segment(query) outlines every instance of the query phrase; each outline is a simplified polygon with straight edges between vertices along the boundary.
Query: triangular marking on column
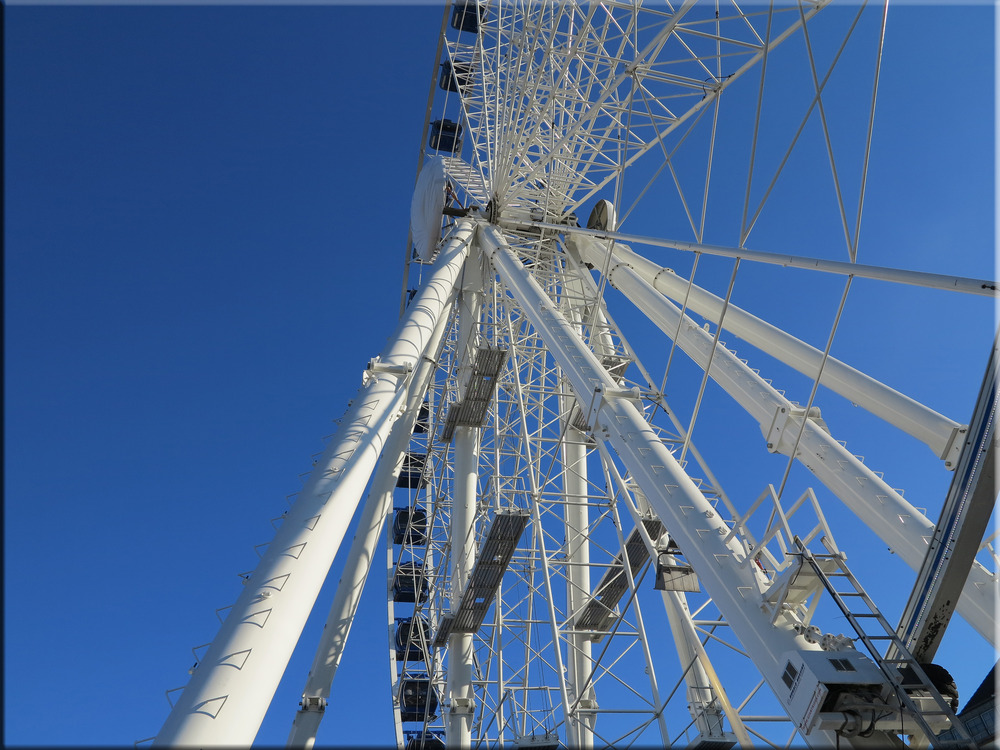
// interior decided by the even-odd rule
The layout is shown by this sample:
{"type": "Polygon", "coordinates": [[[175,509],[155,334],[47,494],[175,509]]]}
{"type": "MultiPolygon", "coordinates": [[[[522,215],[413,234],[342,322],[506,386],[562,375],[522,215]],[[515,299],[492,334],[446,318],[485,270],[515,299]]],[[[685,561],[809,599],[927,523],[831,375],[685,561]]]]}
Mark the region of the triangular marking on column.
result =
{"type": "Polygon", "coordinates": [[[276,576],[263,582],[260,586],[274,588],[280,592],[290,576],[290,572],[282,575],[276,576]]]}
{"type": "Polygon", "coordinates": [[[218,716],[228,697],[229,694],[204,701],[193,708],[193,713],[199,713],[204,714],[214,719],[218,716]]]}
{"type": "Polygon", "coordinates": [[[272,611],[272,607],[267,609],[252,613],[244,617],[241,623],[255,625],[261,628],[263,628],[272,611]]]}
{"type": "Polygon", "coordinates": [[[241,670],[245,664],[250,654],[252,649],[245,649],[245,650],[234,652],[223,657],[218,661],[218,666],[229,666],[234,667],[238,670],[241,670]]]}

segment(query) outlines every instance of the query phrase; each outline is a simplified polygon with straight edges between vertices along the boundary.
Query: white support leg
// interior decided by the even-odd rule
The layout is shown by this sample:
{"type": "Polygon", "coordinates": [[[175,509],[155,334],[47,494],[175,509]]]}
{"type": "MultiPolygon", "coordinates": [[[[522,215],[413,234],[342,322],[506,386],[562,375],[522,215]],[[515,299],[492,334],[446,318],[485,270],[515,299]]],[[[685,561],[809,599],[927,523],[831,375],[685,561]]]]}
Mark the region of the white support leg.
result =
{"type": "MultiPolygon", "coordinates": [[[[563,457],[564,515],[566,542],[567,593],[567,615],[581,612],[590,598],[591,587],[590,574],[589,523],[587,501],[587,435],[572,426],[567,426],[562,448],[563,457]]],[[[592,667],[592,641],[587,633],[575,632],[569,637],[570,651],[567,661],[569,701],[576,709],[567,726],[567,738],[570,746],[586,750],[593,747],[595,714],[591,711],[596,705],[591,675],[592,667]],[[579,687],[587,686],[581,694],[579,687]]],[[[576,618],[570,618],[571,627],[576,618]]]]}
{"type": "MultiPolygon", "coordinates": [[[[791,660],[801,662],[822,650],[795,633],[793,615],[782,612],[774,623],[761,606],[766,580],[761,571],[752,564],[742,540],[736,537],[628,398],[620,397],[610,377],[546,294],[525,270],[495,227],[480,226],[481,247],[571,383],[577,399],[586,403],[597,399],[595,436],[613,448],[681,549],[733,631],[793,720],[804,719],[803,707],[795,703],[783,677],[791,660]]],[[[804,737],[810,746],[829,747],[839,740],[842,747],[883,747],[895,739],[880,731],[869,737],[838,737],[829,729],[835,721],[848,721],[844,714],[833,712],[823,715],[825,723],[804,737]]],[[[876,679],[877,669],[867,658],[857,654],[851,656],[876,679]]]]}
{"type": "MultiPolygon", "coordinates": [[[[937,456],[945,461],[946,468],[954,469],[962,442],[961,435],[965,427],[836,359],[828,357],[820,381],[825,386],[928,445],[937,456]]],[[[635,273],[660,293],[679,301],[684,300],[688,309],[718,324],[723,306],[723,300],[623,246],[616,243],[607,276],[611,283],[627,269],[635,273]]],[[[820,367],[822,352],[730,303],[726,310],[725,329],[805,375],[814,378],[820,367]]],[[[576,234],[569,242],[584,261],[602,269],[607,255],[607,243],[576,234]]]]}
{"type": "MultiPolygon", "coordinates": [[[[436,366],[434,359],[423,356],[415,372],[407,401],[406,413],[394,425],[372,480],[372,486],[347,557],[313,663],[303,690],[301,707],[295,716],[287,743],[287,748],[312,748],[330,696],[332,683],[342,657],[383,526],[391,508],[396,481],[427,386],[436,366]]],[[[448,323],[448,316],[442,315],[428,347],[428,352],[437,352],[448,323]]]]}
{"type": "MultiPolygon", "coordinates": [[[[796,457],[807,468],[914,570],[920,570],[935,525],[810,417],[806,422],[796,450],[796,457]]],[[[789,455],[802,420],[793,416],[793,405],[761,377],[724,347],[719,346],[711,357],[713,338],[688,317],[681,321],[680,310],[631,269],[621,265],[614,277],[614,285],[621,291],[668,336],[677,336],[677,345],[704,369],[711,359],[710,376],[743,408],[760,423],[771,450],[789,455]]],[[[972,566],[956,610],[990,643],[994,640],[996,592],[990,573],[976,561],[972,566]]]]}
{"type": "MultiPolygon", "coordinates": [[[[451,590],[450,605],[452,615],[457,614],[462,596],[475,560],[474,522],[475,518],[479,455],[479,428],[460,426],[454,430],[455,471],[451,526],[451,590]]],[[[471,730],[474,706],[473,677],[473,634],[454,633],[449,636],[447,687],[450,705],[445,714],[446,746],[460,750],[468,750],[471,744],[471,730]]]]}
{"type": "Polygon", "coordinates": [[[338,433],[317,462],[298,497],[154,741],[154,746],[249,746],[254,739],[393,424],[403,404],[407,381],[427,348],[438,321],[451,300],[471,240],[472,222],[465,221],[442,249],[425,282],[412,301],[384,353],[366,375],[365,382],[347,410],[338,433]]]}
{"type": "MultiPolygon", "coordinates": [[[[454,435],[454,477],[451,525],[451,585],[450,608],[453,615],[458,613],[462,596],[475,563],[476,545],[474,530],[477,503],[480,427],[457,426],[454,435]]],[[[447,687],[449,704],[444,717],[446,746],[458,750],[468,750],[471,745],[471,733],[474,710],[473,665],[473,634],[454,633],[449,636],[447,687]]],[[[479,274],[471,267],[480,260],[475,256],[467,264],[465,289],[461,299],[459,336],[461,349],[460,382],[464,384],[478,343],[479,296],[476,290],[479,274]]]]}
{"type": "MultiPolygon", "coordinates": [[[[561,449],[563,470],[562,474],[564,506],[566,583],[566,615],[569,627],[575,631],[576,615],[582,612],[591,597],[587,449],[588,436],[571,424],[573,404],[582,410],[587,408],[587,404],[577,404],[575,397],[560,397],[562,413],[566,415],[561,449]]],[[[593,747],[597,705],[592,677],[592,642],[588,632],[574,632],[568,635],[567,674],[567,693],[572,713],[567,720],[567,741],[570,746],[587,750],[593,747]]],[[[564,311],[577,331],[582,331],[581,320],[599,317],[600,310],[589,310],[585,304],[588,278],[582,276],[577,279],[568,279],[564,299],[564,311]]],[[[604,355],[614,351],[605,328],[601,326],[593,344],[604,355]]]]}

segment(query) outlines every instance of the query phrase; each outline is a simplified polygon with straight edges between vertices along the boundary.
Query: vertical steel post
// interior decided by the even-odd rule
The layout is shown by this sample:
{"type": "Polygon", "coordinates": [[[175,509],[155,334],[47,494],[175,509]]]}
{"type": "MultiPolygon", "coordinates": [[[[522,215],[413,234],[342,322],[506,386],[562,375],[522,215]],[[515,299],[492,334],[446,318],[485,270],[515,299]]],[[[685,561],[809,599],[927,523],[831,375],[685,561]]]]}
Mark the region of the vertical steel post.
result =
{"type": "MultiPolygon", "coordinates": [[[[454,436],[454,477],[451,524],[450,612],[454,615],[458,612],[462,596],[475,563],[476,545],[474,530],[477,502],[480,439],[480,428],[475,426],[456,426],[454,436]]],[[[473,633],[452,633],[449,637],[447,688],[449,703],[445,716],[445,734],[447,747],[468,750],[471,744],[471,733],[474,705],[473,674],[473,633]]],[[[479,288],[482,277],[471,267],[480,259],[473,255],[467,264],[459,317],[460,377],[462,398],[478,344],[479,288]]]]}
{"type": "Polygon", "coordinates": [[[590,572],[589,526],[587,498],[587,435],[567,424],[562,447],[563,467],[564,518],[566,539],[565,548],[567,587],[567,618],[574,631],[569,638],[570,652],[567,661],[570,705],[576,707],[572,719],[568,724],[568,740],[572,746],[584,750],[593,747],[595,714],[591,713],[596,704],[591,676],[592,666],[592,643],[588,633],[575,631],[575,613],[580,613],[590,598],[591,589],[590,572]],[[580,686],[587,686],[581,693],[580,686]]]}

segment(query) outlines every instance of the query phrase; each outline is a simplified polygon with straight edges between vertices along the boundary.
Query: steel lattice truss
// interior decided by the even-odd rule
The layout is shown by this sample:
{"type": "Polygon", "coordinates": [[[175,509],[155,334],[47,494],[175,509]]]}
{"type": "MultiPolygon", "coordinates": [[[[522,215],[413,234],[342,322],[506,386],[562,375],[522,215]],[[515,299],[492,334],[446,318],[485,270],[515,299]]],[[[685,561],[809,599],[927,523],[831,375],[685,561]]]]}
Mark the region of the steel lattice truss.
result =
{"type": "MultiPolygon", "coordinates": [[[[480,310],[479,345],[507,352],[505,368],[498,378],[497,394],[482,428],[474,546],[481,548],[498,512],[522,510],[531,518],[511,561],[490,617],[476,634],[475,675],[477,711],[473,731],[477,743],[504,744],[528,737],[556,736],[565,733],[561,689],[564,685],[555,645],[564,651],[578,647],[573,637],[576,624],[589,614],[587,639],[599,644],[587,659],[593,671],[587,696],[601,695],[590,710],[576,697],[570,710],[600,716],[595,732],[596,741],[617,747],[661,742],[657,718],[664,700],[649,683],[635,681],[634,673],[655,673],[642,626],[642,612],[634,587],[651,584],[657,566],[644,557],[620,601],[610,609],[570,607],[568,590],[576,587],[578,596],[589,597],[570,577],[571,541],[566,538],[566,505],[586,505],[590,515],[588,532],[589,568],[596,576],[617,569],[626,580],[621,554],[624,539],[635,526],[632,516],[619,510],[623,496],[636,517],[654,518],[635,485],[619,475],[617,483],[603,468],[595,442],[573,430],[594,472],[583,496],[566,496],[564,450],[572,424],[581,420],[580,407],[538,333],[525,318],[517,300],[498,281],[480,310]]],[[[459,325],[455,320],[438,360],[441,381],[430,389],[428,398],[441,404],[431,410],[428,431],[414,436],[410,451],[428,454],[427,482],[410,494],[409,508],[431,508],[427,543],[400,546],[389,572],[421,555],[423,576],[429,584],[429,600],[415,606],[412,615],[432,623],[429,638],[414,637],[413,644],[425,658],[401,666],[398,683],[429,672],[438,696],[446,693],[447,652],[434,642],[435,625],[449,610],[454,446],[438,440],[449,406],[458,402],[459,325]]],[[[569,318],[584,320],[597,302],[580,269],[567,271],[565,254],[548,241],[521,241],[519,254],[569,318]]],[[[612,322],[603,316],[599,324],[584,327],[582,334],[602,352],[603,360],[622,386],[650,392],[650,381],[635,382],[622,375],[636,359],[612,322]]],[[[698,613],[711,612],[709,632],[725,644],[714,632],[725,624],[705,597],[699,597],[698,613]]],[[[683,442],[673,425],[657,430],[664,443],[678,447],[683,442]]],[[[699,486],[717,505],[720,492],[703,476],[699,486]]],[[[444,726],[440,718],[427,721],[426,730],[444,726]]],[[[682,712],[686,692],[680,690],[682,712]]],[[[710,685],[699,686],[710,696],[710,685]]]]}
{"type": "MultiPolygon", "coordinates": [[[[397,744],[431,747],[444,735],[451,747],[618,747],[702,743],[703,747],[801,742],[861,747],[929,740],[955,720],[953,710],[849,568],[827,513],[834,498],[913,569],[920,566],[935,525],[840,441],[813,401],[821,383],[924,442],[948,468],[955,468],[967,428],[834,359],[815,348],[739,308],[732,299],[746,238],[762,208],[750,208],[765,67],[776,47],[799,39],[812,85],[789,154],[813,111],[820,121],[820,164],[831,171],[849,259],[855,262],[863,183],[856,218],[848,215],[821,93],[860,17],[860,8],[826,69],[816,64],[808,30],[823,1],[746,9],[730,2],[650,6],[619,3],[516,2],[479,4],[476,23],[443,39],[442,112],[458,118],[467,140],[437,154],[454,199],[433,257],[406,260],[414,293],[388,350],[369,364],[365,384],[343,418],[342,435],[331,443],[263,562],[218,641],[223,660],[267,646],[267,636],[238,626],[277,609],[270,589],[294,580],[318,529],[328,550],[309,566],[331,563],[343,528],[321,531],[335,501],[353,509],[372,478],[347,567],[293,727],[292,746],[313,741],[356,607],[380,530],[386,528],[389,621],[397,624],[390,665],[397,744]],[[760,73],[736,260],[725,293],[714,295],[696,281],[697,259],[686,278],[634,251],[617,230],[612,206],[587,227],[575,214],[600,196],[622,205],[626,174],[642,173],[636,204],[663,173],[672,179],[696,244],[664,241],[665,246],[708,253],[720,248],[703,244],[721,95],[750,71],[760,73]],[[712,462],[752,440],[763,458],[787,458],[781,481],[725,489],[692,438],[710,387],[727,400],[712,462]],[[805,374],[812,391],[801,405],[749,364],[757,356],[805,374]],[[617,324],[607,297],[611,288],[646,317],[662,342],[658,348],[617,324]],[[696,139],[704,148],[703,186],[687,190],[675,170],[675,155],[696,139]],[[746,359],[725,342],[724,330],[750,342],[746,359]],[[656,169],[638,160],[652,150],[661,160],[656,169]]],[[[956,610],[987,639],[993,630],[991,547],[987,543],[973,562],[956,610]]],[[[201,713],[219,697],[221,679],[196,674],[179,715],[201,713]]],[[[175,738],[203,737],[187,728],[205,720],[181,716],[175,738]]],[[[786,152],[761,200],[762,207],[789,157],[786,152]]],[[[872,117],[858,163],[867,168],[872,117]]]]}
{"type": "Polygon", "coordinates": [[[479,187],[504,206],[537,207],[556,217],[575,210],[607,186],[625,169],[663,140],[682,133],[730,85],[828,3],[807,2],[802,10],[792,4],[770,14],[755,6],[747,13],[735,3],[724,3],[718,10],[687,1],[675,11],[620,3],[509,3],[487,11],[481,33],[472,45],[461,39],[449,42],[447,52],[452,65],[470,72],[457,78],[462,105],[474,142],[473,161],[479,173],[479,187]]]}

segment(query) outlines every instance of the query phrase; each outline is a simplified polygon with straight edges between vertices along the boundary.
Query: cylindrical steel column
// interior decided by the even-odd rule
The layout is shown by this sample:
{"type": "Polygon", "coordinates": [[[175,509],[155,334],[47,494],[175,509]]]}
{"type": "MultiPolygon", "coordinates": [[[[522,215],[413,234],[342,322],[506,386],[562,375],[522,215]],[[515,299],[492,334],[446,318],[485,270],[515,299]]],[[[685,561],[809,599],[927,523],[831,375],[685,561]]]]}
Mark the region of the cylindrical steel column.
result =
{"type": "MultiPolygon", "coordinates": [[[[589,524],[587,500],[587,435],[572,426],[567,426],[562,447],[564,469],[563,473],[564,515],[566,542],[565,550],[567,578],[567,615],[572,628],[575,621],[574,613],[581,613],[591,595],[589,533],[589,524]]],[[[569,636],[570,652],[567,662],[569,699],[571,707],[575,706],[575,714],[568,723],[567,732],[570,745],[583,750],[593,747],[595,714],[591,712],[596,704],[591,676],[592,668],[592,642],[588,633],[574,632],[569,636]]]]}
{"type": "Polygon", "coordinates": [[[381,359],[372,364],[363,385],[347,410],[336,438],[330,442],[258,565],[154,741],[154,745],[247,746],[252,743],[382,449],[406,395],[406,383],[426,349],[439,320],[451,300],[469,245],[473,224],[463,220],[430,269],[426,281],[412,301],[381,359]]]}
{"type": "MultiPolygon", "coordinates": [[[[475,563],[476,547],[474,532],[477,498],[479,461],[480,428],[475,426],[456,426],[454,436],[454,477],[451,524],[451,577],[450,610],[453,615],[458,612],[461,599],[475,563]]],[[[463,750],[470,749],[474,701],[473,678],[473,634],[453,632],[449,637],[447,680],[448,707],[445,714],[445,736],[447,747],[463,750]]],[[[466,288],[462,293],[459,319],[460,369],[461,397],[466,396],[464,391],[478,344],[479,293],[475,288],[466,288]]],[[[473,256],[467,265],[466,277],[479,277],[468,267],[479,260],[473,256]]]]}
{"type": "MultiPolygon", "coordinates": [[[[326,704],[331,692],[331,685],[342,657],[384,523],[391,507],[396,481],[427,386],[436,366],[435,358],[423,356],[416,370],[408,393],[406,415],[395,423],[372,481],[372,485],[343,569],[318,648],[303,691],[302,708],[296,713],[287,743],[288,748],[310,748],[314,745],[319,725],[324,717],[326,704]]],[[[443,314],[428,347],[429,352],[437,352],[449,319],[443,314]]]]}

